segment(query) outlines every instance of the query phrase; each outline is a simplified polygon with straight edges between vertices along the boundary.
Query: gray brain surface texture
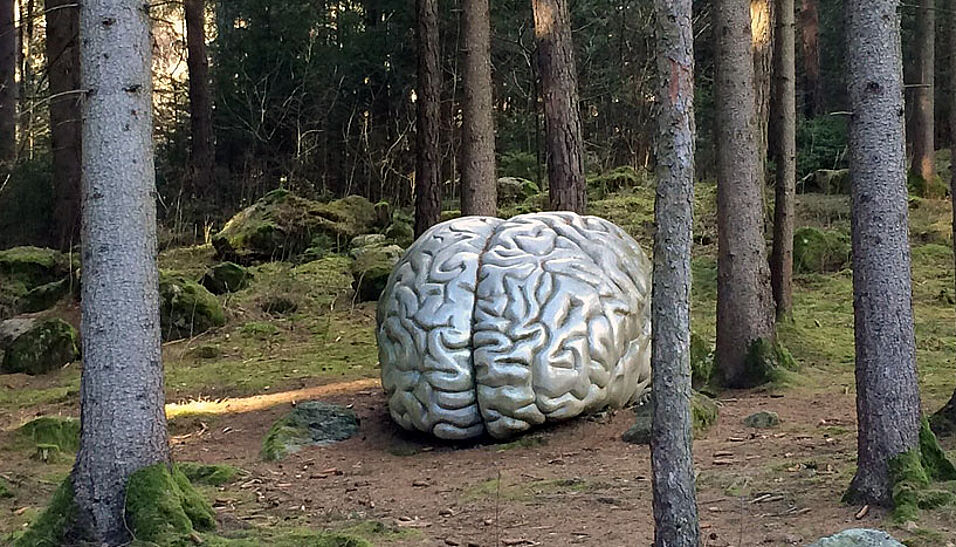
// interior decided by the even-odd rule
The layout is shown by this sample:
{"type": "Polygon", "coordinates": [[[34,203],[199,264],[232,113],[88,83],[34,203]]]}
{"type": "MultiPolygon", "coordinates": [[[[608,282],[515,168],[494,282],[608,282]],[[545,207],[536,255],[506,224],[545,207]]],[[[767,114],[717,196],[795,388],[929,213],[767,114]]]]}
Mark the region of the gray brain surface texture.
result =
{"type": "Polygon", "coordinates": [[[428,230],[409,248],[392,273],[378,305],[377,332],[382,379],[391,417],[404,429],[428,433],[444,439],[469,439],[486,433],[503,440],[535,426],[637,401],[650,391],[650,314],[651,264],[637,242],[617,226],[601,218],[562,212],[521,215],[508,220],[485,217],[465,217],[444,222],[428,230]]]}

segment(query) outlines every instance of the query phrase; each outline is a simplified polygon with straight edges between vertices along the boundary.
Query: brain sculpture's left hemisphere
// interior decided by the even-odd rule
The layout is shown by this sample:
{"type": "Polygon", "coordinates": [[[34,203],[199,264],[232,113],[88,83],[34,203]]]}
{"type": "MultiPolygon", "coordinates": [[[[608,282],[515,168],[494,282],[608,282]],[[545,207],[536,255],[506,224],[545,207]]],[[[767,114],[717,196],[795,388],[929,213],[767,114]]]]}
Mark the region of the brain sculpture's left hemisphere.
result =
{"type": "Polygon", "coordinates": [[[620,407],[647,395],[650,382],[650,263],[638,244],[622,230],[604,219],[567,213],[536,213],[504,220],[482,217],[465,217],[438,224],[420,237],[398,263],[379,302],[377,334],[383,383],[391,416],[402,428],[429,433],[443,439],[467,439],[486,433],[504,439],[545,422],[565,419],[607,407],[620,407]]]}

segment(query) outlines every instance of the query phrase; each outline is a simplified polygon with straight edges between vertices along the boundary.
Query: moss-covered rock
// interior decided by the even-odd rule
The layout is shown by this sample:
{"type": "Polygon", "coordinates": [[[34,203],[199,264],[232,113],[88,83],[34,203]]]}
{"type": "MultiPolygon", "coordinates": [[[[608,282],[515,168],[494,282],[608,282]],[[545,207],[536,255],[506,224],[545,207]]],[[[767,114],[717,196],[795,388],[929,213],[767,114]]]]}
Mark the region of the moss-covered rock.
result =
{"type": "Polygon", "coordinates": [[[37,247],[15,247],[0,252],[0,275],[6,276],[21,280],[33,287],[59,280],[67,276],[70,272],[70,261],[64,254],[52,249],[37,247]]]}
{"type": "Polygon", "coordinates": [[[862,529],[848,529],[828,537],[822,538],[812,543],[807,547],[904,547],[904,544],[896,540],[886,532],[880,530],[862,529]]]}
{"type": "Polygon", "coordinates": [[[851,256],[851,245],[849,236],[843,232],[821,230],[813,227],[800,227],[794,234],[793,262],[795,271],[806,273],[823,273],[839,271],[849,265],[851,256]]]}
{"type": "Polygon", "coordinates": [[[30,313],[39,312],[51,308],[59,302],[60,300],[74,292],[78,292],[78,287],[74,287],[73,281],[69,276],[59,281],[53,282],[38,286],[30,290],[19,299],[17,308],[20,313],[30,313]]]}
{"type": "Polygon", "coordinates": [[[403,247],[408,247],[415,241],[413,221],[412,216],[400,210],[397,210],[392,213],[391,219],[384,232],[387,241],[403,247]]]}
{"type": "Polygon", "coordinates": [[[79,358],[78,333],[71,325],[59,319],[54,318],[35,322],[24,332],[15,338],[4,350],[3,359],[0,365],[0,373],[23,373],[31,375],[47,374],[79,358]]]}
{"type": "MultiPolygon", "coordinates": [[[[719,409],[715,401],[704,394],[694,391],[691,400],[691,418],[692,432],[695,439],[704,435],[709,428],[715,424],[719,416],[719,409]]],[[[635,408],[635,422],[622,436],[622,441],[633,444],[649,445],[652,437],[653,405],[649,402],[635,408]]]]}
{"type": "Polygon", "coordinates": [[[296,257],[308,249],[344,250],[350,240],[358,235],[376,230],[378,217],[373,205],[364,197],[352,196],[326,203],[304,199],[285,190],[276,190],[268,194],[254,204],[235,215],[212,240],[219,258],[243,264],[248,264],[261,261],[284,260],[296,257]]]}
{"type": "Polygon", "coordinates": [[[161,328],[164,340],[175,340],[198,335],[208,330],[225,324],[225,317],[221,306],[216,297],[200,284],[181,275],[171,272],[161,272],[159,280],[161,328]]]}
{"type": "Polygon", "coordinates": [[[403,254],[405,250],[396,245],[370,245],[352,250],[352,256],[354,260],[351,267],[353,278],[353,289],[361,301],[377,300],[386,286],[389,276],[403,254]]]}
{"type": "Polygon", "coordinates": [[[251,281],[253,277],[252,273],[246,268],[232,262],[224,262],[212,266],[203,276],[200,281],[200,284],[212,293],[218,295],[239,291],[247,287],[251,281]]]}
{"type": "Polygon", "coordinates": [[[80,431],[80,424],[78,420],[72,418],[56,416],[45,416],[36,419],[20,427],[17,432],[20,441],[26,450],[32,452],[32,458],[38,461],[46,463],[53,463],[70,460],[79,447],[80,431]]]}
{"type": "Polygon", "coordinates": [[[264,459],[272,461],[281,459],[288,454],[296,452],[305,446],[321,446],[345,440],[355,435],[359,428],[359,420],[356,414],[350,409],[317,401],[308,401],[297,405],[295,409],[273,425],[263,442],[261,454],[264,459]]]}
{"type": "Polygon", "coordinates": [[[540,187],[533,181],[517,177],[502,177],[497,179],[497,198],[498,206],[521,202],[531,197],[540,193],[540,187]]]}

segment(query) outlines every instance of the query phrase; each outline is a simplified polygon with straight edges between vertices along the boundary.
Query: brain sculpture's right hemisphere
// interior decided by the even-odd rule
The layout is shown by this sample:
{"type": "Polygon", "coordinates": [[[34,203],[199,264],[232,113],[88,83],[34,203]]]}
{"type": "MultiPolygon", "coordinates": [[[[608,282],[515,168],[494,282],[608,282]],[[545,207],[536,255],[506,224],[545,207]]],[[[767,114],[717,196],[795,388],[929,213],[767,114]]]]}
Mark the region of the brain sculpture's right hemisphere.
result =
{"type": "Polygon", "coordinates": [[[377,335],[382,376],[391,417],[405,429],[429,433],[443,439],[467,439],[487,433],[496,438],[509,438],[534,426],[636,401],[648,394],[650,381],[650,297],[651,265],[640,246],[622,230],[604,219],[567,213],[535,213],[504,220],[485,217],[465,217],[438,224],[420,237],[399,261],[379,302],[377,335]]]}

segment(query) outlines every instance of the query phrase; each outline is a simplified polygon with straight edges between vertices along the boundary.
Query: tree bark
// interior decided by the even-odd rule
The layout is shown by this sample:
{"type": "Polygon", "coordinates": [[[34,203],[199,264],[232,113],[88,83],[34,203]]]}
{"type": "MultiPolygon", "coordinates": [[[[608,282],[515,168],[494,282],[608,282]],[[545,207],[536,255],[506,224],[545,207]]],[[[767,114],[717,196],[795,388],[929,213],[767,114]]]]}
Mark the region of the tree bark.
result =
{"type": "Polygon", "coordinates": [[[821,75],[819,41],[819,18],[817,0],[802,0],[801,4],[799,25],[800,37],[800,48],[803,71],[804,115],[809,119],[823,114],[825,110],[824,96],[821,75]]]}
{"type": "Polygon", "coordinates": [[[544,105],[548,180],[551,209],[584,213],[587,205],[586,185],[583,158],[583,144],[574,56],[568,0],[532,0],[542,97],[544,105]]]}
{"type": "Polygon", "coordinates": [[[934,108],[935,78],[935,0],[921,0],[917,9],[916,24],[916,33],[918,64],[920,79],[919,85],[914,89],[915,107],[913,119],[913,154],[911,172],[929,183],[935,176],[934,158],[935,116],[934,108]]]}
{"type": "Polygon", "coordinates": [[[17,114],[18,88],[16,80],[17,54],[17,30],[15,24],[15,0],[0,0],[0,166],[6,163],[12,163],[16,156],[16,136],[17,114]]]}
{"type": "Polygon", "coordinates": [[[130,476],[140,468],[169,460],[164,404],[164,385],[160,346],[154,165],[153,160],[151,98],[151,46],[148,7],[139,0],[85,0],[80,7],[83,64],[82,85],[87,92],[83,107],[83,245],[82,332],[84,365],[81,386],[81,443],[72,477],[78,511],[77,527],[87,539],[99,545],[120,545],[130,540],[124,519],[125,487],[130,476]]]}
{"type": "Polygon", "coordinates": [[[212,123],[212,102],[210,90],[209,71],[205,31],[205,0],[184,0],[187,49],[187,64],[189,76],[189,90],[191,133],[190,162],[190,193],[201,199],[218,201],[215,182],[215,144],[212,123]]]}
{"type": "Polygon", "coordinates": [[[660,106],[656,152],[658,181],[655,208],[654,270],[652,292],[652,392],[653,416],[651,449],[653,484],[653,507],[655,523],[655,547],[697,547],[700,542],[692,452],[690,338],[690,303],[694,176],[694,62],[691,0],[656,0],[657,65],[660,82],[660,106]]]}
{"type": "Polygon", "coordinates": [[[717,35],[716,82],[716,129],[718,152],[718,283],[716,361],[722,383],[730,387],[747,387],[754,383],[746,368],[746,355],[752,343],[758,339],[772,340],[774,323],[764,231],[762,189],[762,177],[758,169],[758,149],[754,128],[754,93],[749,6],[746,0],[717,0],[714,21],[717,35]]]}
{"type": "Polygon", "coordinates": [[[53,156],[54,222],[53,244],[64,250],[79,242],[80,228],[80,202],[82,138],[82,121],[80,107],[82,101],[80,81],[80,50],[78,42],[79,18],[79,9],[75,0],[45,0],[47,69],[49,82],[51,147],[53,156]]]}
{"type": "MultiPolygon", "coordinates": [[[[948,57],[949,89],[948,97],[950,131],[949,132],[949,142],[951,150],[956,150],[956,55],[951,52],[948,57]]],[[[952,50],[956,45],[956,0],[949,0],[947,4],[947,16],[946,25],[952,50]]],[[[954,392],[948,403],[936,413],[937,417],[956,427],[956,388],[954,392]]],[[[956,234],[956,164],[951,157],[951,178],[950,182],[951,198],[953,206],[952,228],[956,234]]],[[[954,249],[956,249],[956,241],[954,241],[954,249]]]]}
{"type": "Polygon", "coordinates": [[[794,0],[776,0],[777,27],[776,31],[774,61],[775,121],[772,125],[775,135],[773,139],[776,174],[774,214],[773,247],[771,258],[771,284],[778,319],[791,317],[793,304],[792,295],[794,219],[794,207],[796,179],[796,156],[795,43],[794,0]]]}
{"type": "Polygon", "coordinates": [[[416,169],[415,184],[416,192],[415,237],[419,236],[432,226],[439,222],[441,211],[441,197],[440,122],[441,90],[439,18],[438,11],[438,0],[417,0],[418,82],[417,114],[416,169]]]}
{"type": "Polygon", "coordinates": [[[917,448],[920,423],[920,404],[916,373],[911,281],[904,138],[904,108],[898,0],[848,0],[846,6],[848,47],[847,74],[848,93],[852,112],[849,129],[849,158],[851,178],[852,232],[858,429],[858,468],[847,499],[859,502],[887,505],[892,503],[887,461],[900,453],[917,448]]]}
{"type": "Polygon", "coordinates": [[[776,16],[774,6],[774,0],[750,0],[751,27],[753,51],[755,95],[755,108],[758,154],[758,173],[762,181],[765,177],[770,131],[770,109],[772,94],[772,82],[774,47],[774,28],[776,16]]]}
{"type": "Polygon", "coordinates": [[[464,51],[463,68],[462,130],[461,205],[463,215],[495,216],[497,212],[497,185],[495,161],[495,137],[493,116],[489,0],[466,0],[463,4],[462,18],[464,51]]]}

